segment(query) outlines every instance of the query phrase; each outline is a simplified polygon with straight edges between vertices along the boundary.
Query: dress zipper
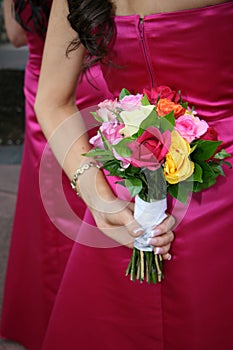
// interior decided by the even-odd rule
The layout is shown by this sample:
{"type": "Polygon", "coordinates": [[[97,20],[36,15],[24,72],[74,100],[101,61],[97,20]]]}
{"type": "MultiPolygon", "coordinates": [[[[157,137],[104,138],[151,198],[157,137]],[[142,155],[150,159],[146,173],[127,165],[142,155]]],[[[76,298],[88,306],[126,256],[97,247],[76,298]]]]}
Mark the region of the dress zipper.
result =
{"type": "Polygon", "coordinates": [[[143,52],[144,52],[145,59],[146,63],[149,73],[151,81],[151,85],[153,88],[154,84],[154,78],[152,70],[152,68],[150,60],[145,43],[144,34],[144,19],[142,18],[140,18],[138,27],[141,40],[143,52]]]}

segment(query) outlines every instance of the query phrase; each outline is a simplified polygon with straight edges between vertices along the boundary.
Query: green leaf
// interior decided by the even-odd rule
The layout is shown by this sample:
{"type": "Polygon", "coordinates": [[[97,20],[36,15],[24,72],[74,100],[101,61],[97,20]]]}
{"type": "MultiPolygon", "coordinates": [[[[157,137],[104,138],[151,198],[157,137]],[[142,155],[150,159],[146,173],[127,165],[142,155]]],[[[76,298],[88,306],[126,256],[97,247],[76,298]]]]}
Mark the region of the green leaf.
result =
{"type": "Polygon", "coordinates": [[[188,105],[188,102],[181,102],[181,104],[183,108],[187,109],[188,105]]]}
{"type": "Polygon", "coordinates": [[[103,141],[104,146],[106,150],[110,150],[113,148],[111,146],[105,137],[100,129],[97,131],[100,133],[102,141],[103,141]]]}
{"type": "Polygon", "coordinates": [[[201,140],[199,140],[193,144],[197,146],[196,147],[195,149],[191,154],[191,159],[194,161],[202,161],[207,160],[211,158],[215,152],[217,148],[221,143],[221,141],[217,142],[219,141],[201,140]]]}
{"type": "Polygon", "coordinates": [[[195,148],[196,150],[197,145],[192,143],[190,146],[190,153],[194,152],[195,148]]]}
{"type": "Polygon", "coordinates": [[[109,171],[109,175],[112,176],[117,176],[121,178],[125,178],[125,173],[124,169],[122,169],[120,165],[120,161],[116,160],[115,158],[104,163],[103,168],[109,171]]]}
{"type": "Polygon", "coordinates": [[[87,157],[91,157],[97,160],[101,163],[103,164],[107,161],[114,159],[116,159],[115,158],[112,152],[108,150],[104,150],[97,148],[95,149],[93,149],[86,153],[82,154],[82,155],[87,157]]]}
{"type": "Polygon", "coordinates": [[[112,156],[112,158],[114,158],[113,153],[109,150],[108,150],[97,148],[93,149],[92,148],[89,152],[82,154],[84,156],[91,157],[107,155],[108,156],[112,156]]]}
{"type": "Polygon", "coordinates": [[[139,168],[135,167],[131,165],[124,170],[127,177],[128,176],[136,176],[140,178],[142,175],[143,177],[143,174],[141,168],[139,168]]]}
{"type": "Polygon", "coordinates": [[[226,165],[231,169],[232,169],[232,164],[230,162],[222,161],[221,164],[225,164],[226,165]]]}
{"type": "Polygon", "coordinates": [[[223,148],[220,152],[216,153],[214,157],[215,159],[219,159],[222,160],[226,158],[231,157],[231,154],[227,153],[223,148]]]}
{"type": "Polygon", "coordinates": [[[121,100],[122,99],[126,96],[131,95],[131,94],[127,89],[123,88],[120,93],[119,99],[121,100]]]}
{"type": "Polygon", "coordinates": [[[104,155],[102,156],[100,156],[96,157],[96,160],[104,166],[105,163],[113,159],[113,158],[112,156],[104,155]]]}
{"type": "Polygon", "coordinates": [[[153,111],[148,115],[146,119],[143,120],[139,127],[142,132],[144,131],[148,128],[152,126],[159,128],[160,124],[160,121],[155,110],[151,110],[153,111]]]}
{"type": "Polygon", "coordinates": [[[220,173],[216,174],[212,167],[209,163],[203,162],[201,162],[201,161],[197,163],[201,166],[203,173],[202,177],[203,181],[202,183],[198,182],[195,182],[193,191],[196,192],[198,192],[204,189],[208,188],[212,186],[216,183],[216,179],[220,173]]]}
{"type": "Polygon", "coordinates": [[[169,130],[172,131],[174,129],[175,123],[174,111],[172,111],[172,112],[165,116],[160,118],[159,120],[160,122],[160,130],[163,131],[169,130]]]}
{"type": "Polygon", "coordinates": [[[195,163],[195,166],[193,176],[192,174],[193,181],[196,181],[202,183],[203,181],[202,177],[203,173],[203,171],[201,167],[198,163],[195,163]]]}
{"type": "Polygon", "coordinates": [[[134,197],[142,190],[142,181],[140,179],[132,177],[133,178],[127,178],[125,181],[125,185],[129,191],[131,196],[134,197]]]}
{"type": "Polygon", "coordinates": [[[103,122],[103,119],[102,118],[98,116],[96,112],[90,112],[90,113],[95,119],[96,120],[101,123],[103,122]]]}
{"type": "Polygon", "coordinates": [[[168,192],[169,192],[171,196],[175,198],[185,205],[187,202],[188,196],[191,191],[192,187],[188,183],[184,181],[185,182],[180,182],[179,184],[175,184],[171,185],[169,184],[168,188],[168,192]]]}
{"type": "Polygon", "coordinates": [[[148,99],[147,95],[144,95],[141,101],[142,105],[145,106],[150,105],[150,103],[148,99]]]}
{"type": "Polygon", "coordinates": [[[221,165],[213,162],[210,162],[209,164],[216,175],[218,176],[220,175],[225,176],[224,172],[221,165]]]}
{"type": "Polygon", "coordinates": [[[132,151],[128,146],[129,143],[133,141],[132,140],[131,138],[123,138],[120,142],[115,145],[112,146],[116,151],[119,155],[125,158],[129,158],[131,156],[132,152],[132,151]]]}

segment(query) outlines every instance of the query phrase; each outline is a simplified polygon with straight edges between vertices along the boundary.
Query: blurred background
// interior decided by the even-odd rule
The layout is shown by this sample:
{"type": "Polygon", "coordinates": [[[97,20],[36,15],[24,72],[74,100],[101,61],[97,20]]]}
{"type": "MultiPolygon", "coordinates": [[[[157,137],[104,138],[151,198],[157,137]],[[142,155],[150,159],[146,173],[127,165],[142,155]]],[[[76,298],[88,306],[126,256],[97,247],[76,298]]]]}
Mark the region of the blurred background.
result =
{"type": "Polygon", "coordinates": [[[24,117],[24,100],[22,88],[23,84],[25,63],[27,58],[27,47],[18,48],[14,48],[9,42],[5,31],[3,13],[3,7],[2,0],[0,0],[0,145],[18,145],[23,143],[24,117]]]}
{"type": "MultiPolygon", "coordinates": [[[[24,134],[24,106],[23,83],[25,66],[28,54],[27,47],[19,48],[15,48],[10,44],[5,31],[3,13],[3,7],[2,0],[0,0],[0,314],[1,309],[3,289],[12,225],[17,192],[17,187],[22,153],[24,134]]],[[[0,350],[22,350],[23,347],[13,342],[7,341],[0,339],[0,350]]]]}

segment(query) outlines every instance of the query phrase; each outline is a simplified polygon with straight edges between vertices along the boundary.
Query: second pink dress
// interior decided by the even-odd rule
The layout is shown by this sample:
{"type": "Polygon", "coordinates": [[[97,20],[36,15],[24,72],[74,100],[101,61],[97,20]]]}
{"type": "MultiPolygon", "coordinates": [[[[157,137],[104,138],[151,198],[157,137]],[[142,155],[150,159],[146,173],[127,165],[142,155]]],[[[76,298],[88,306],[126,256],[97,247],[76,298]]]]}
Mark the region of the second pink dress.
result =
{"type": "MultiPolygon", "coordinates": [[[[18,190],[18,194],[7,269],[1,319],[1,336],[22,343],[27,350],[41,350],[42,344],[54,302],[73,242],[67,235],[63,233],[59,226],[53,223],[53,220],[46,211],[40,190],[40,164],[45,150],[47,150],[46,165],[50,168],[59,167],[47,144],[36,118],[34,110],[34,105],[40,71],[44,40],[34,31],[27,33],[29,56],[25,72],[24,92],[25,96],[25,123],[26,127],[25,134],[24,149],[18,190]]],[[[94,66],[88,76],[89,83],[85,77],[79,84],[77,96],[77,105],[81,111],[88,106],[94,106],[103,99],[110,96],[99,66],[94,66]]],[[[66,176],[62,175],[64,196],[78,219],[83,217],[85,210],[83,202],[77,197],[72,189],[66,176]]],[[[53,191],[57,190],[49,171],[46,175],[47,186],[53,191]]],[[[29,2],[22,16],[27,16],[31,13],[29,2]]],[[[58,204],[51,198],[50,205],[55,208],[58,204]]],[[[63,214],[59,212],[59,217],[62,221],[63,214]]]]}

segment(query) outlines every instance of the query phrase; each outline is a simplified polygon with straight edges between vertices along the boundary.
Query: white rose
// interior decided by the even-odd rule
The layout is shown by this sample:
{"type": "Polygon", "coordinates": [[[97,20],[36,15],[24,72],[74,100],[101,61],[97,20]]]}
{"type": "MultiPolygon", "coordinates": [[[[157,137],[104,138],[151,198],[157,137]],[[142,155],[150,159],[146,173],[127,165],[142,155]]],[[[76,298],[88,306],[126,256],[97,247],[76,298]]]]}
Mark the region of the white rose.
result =
{"type": "Polygon", "coordinates": [[[154,106],[152,105],[148,105],[144,106],[141,106],[140,109],[135,110],[131,111],[122,111],[120,114],[121,119],[122,117],[123,122],[125,125],[125,127],[121,129],[120,133],[124,135],[125,137],[129,137],[136,133],[139,129],[139,127],[143,120],[145,120],[150,114],[154,108],[154,106]]]}

